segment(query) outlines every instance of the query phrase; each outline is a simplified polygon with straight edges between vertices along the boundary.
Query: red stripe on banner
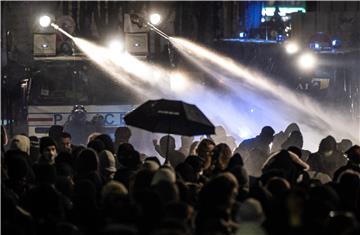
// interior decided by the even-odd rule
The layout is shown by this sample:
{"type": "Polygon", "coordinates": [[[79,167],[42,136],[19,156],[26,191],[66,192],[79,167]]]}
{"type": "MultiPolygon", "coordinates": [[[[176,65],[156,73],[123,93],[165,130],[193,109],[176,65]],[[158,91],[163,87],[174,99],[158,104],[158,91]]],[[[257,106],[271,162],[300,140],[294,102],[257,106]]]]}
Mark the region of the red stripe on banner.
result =
{"type": "Polygon", "coordinates": [[[29,122],[34,121],[40,121],[44,122],[49,121],[53,121],[53,118],[28,118],[28,120],[29,122]]]}

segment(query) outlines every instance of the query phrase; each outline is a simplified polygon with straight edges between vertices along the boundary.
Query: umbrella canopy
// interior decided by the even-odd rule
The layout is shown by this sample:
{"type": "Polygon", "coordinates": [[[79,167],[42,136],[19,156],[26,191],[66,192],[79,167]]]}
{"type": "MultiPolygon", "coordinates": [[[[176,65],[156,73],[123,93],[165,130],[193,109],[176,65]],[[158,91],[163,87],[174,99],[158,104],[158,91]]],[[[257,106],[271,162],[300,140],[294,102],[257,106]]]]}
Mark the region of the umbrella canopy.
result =
{"type": "Polygon", "coordinates": [[[132,126],[152,132],[172,134],[190,136],[206,134],[215,134],[215,127],[201,111],[194,105],[186,103],[181,101],[160,99],[161,100],[149,100],[131,112],[127,114],[124,118],[126,124],[132,126]]]}

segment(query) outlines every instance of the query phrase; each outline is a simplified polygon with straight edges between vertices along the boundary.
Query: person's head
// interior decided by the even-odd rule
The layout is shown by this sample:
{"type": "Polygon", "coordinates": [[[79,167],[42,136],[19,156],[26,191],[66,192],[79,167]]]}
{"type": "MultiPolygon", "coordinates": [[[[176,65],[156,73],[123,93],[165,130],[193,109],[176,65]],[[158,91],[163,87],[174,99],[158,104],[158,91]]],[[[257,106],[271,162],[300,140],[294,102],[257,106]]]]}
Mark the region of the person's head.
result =
{"type": "Polygon", "coordinates": [[[104,150],[105,150],[105,146],[103,142],[102,141],[98,139],[95,139],[88,142],[87,147],[92,149],[95,150],[98,154],[104,150]]]}
{"type": "Polygon", "coordinates": [[[18,150],[8,150],[5,154],[4,165],[4,169],[5,167],[8,176],[10,180],[18,181],[25,180],[25,179],[28,174],[29,169],[26,161],[27,155],[25,152],[18,150]]]}
{"type": "Polygon", "coordinates": [[[182,180],[186,182],[190,182],[194,183],[197,181],[197,177],[195,172],[191,165],[190,165],[187,163],[183,162],[183,163],[178,164],[175,169],[177,174],[181,176],[182,180]]]}
{"type": "Polygon", "coordinates": [[[238,211],[237,215],[237,219],[240,223],[243,222],[254,222],[261,223],[264,221],[265,217],[261,203],[257,200],[253,198],[247,198],[241,205],[238,211]]]}
{"type": "Polygon", "coordinates": [[[258,137],[266,144],[270,144],[273,140],[275,131],[274,130],[273,128],[269,126],[266,126],[262,128],[261,132],[258,137]]]}
{"type": "Polygon", "coordinates": [[[351,148],[352,144],[353,145],[351,140],[347,139],[342,139],[340,143],[338,145],[338,150],[344,153],[351,148]]]}
{"type": "Polygon", "coordinates": [[[236,177],[239,188],[246,190],[250,189],[249,188],[249,177],[247,172],[245,168],[239,165],[235,167],[234,167],[229,171],[236,177]]]}
{"type": "Polygon", "coordinates": [[[127,155],[133,151],[135,150],[133,146],[134,145],[132,145],[128,143],[122,143],[124,144],[120,144],[117,150],[117,156],[119,160],[123,157],[127,155]]]}
{"type": "Polygon", "coordinates": [[[89,149],[85,149],[80,152],[79,155],[76,160],[76,168],[78,173],[81,174],[86,174],[90,172],[97,171],[98,169],[99,162],[97,154],[94,150],[87,148],[89,149]]]}
{"type": "Polygon", "coordinates": [[[274,196],[276,197],[280,197],[284,195],[288,192],[289,192],[290,188],[291,187],[289,182],[284,178],[278,177],[274,177],[270,179],[269,180],[265,186],[268,191],[274,196]]]}
{"type": "Polygon", "coordinates": [[[95,140],[96,137],[102,134],[98,132],[94,132],[90,134],[87,139],[87,143],[91,142],[91,141],[95,140]]]}
{"type": "Polygon", "coordinates": [[[232,152],[230,148],[227,144],[223,143],[216,145],[213,151],[213,158],[215,166],[221,170],[225,170],[227,167],[229,162],[232,155],[232,152]]]}
{"type": "Polygon", "coordinates": [[[189,164],[193,169],[196,174],[196,175],[200,174],[200,173],[202,169],[203,162],[202,161],[199,157],[194,155],[192,155],[188,156],[185,160],[185,163],[189,164]]]}
{"type": "Polygon", "coordinates": [[[81,123],[86,121],[86,108],[85,110],[84,106],[80,105],[75,105],[73,108],[71,115],[71,119],[72,121],[81,123]]]}
{"type": "Polygon", "coordinates": [[[59,150],[60,148],[60,152],[61,151],[70,153],[71,151],[71,135],[69,133],[65,132],[64,131],[61,135],[59,150]]]}
{"type": "Polygon", "coordinates": [[[134,150],[132,150],[123,155],[119,156],[118,159],[119,163],[123,165],[123,166],[128,168],[132,170],[137,170],[141,165],[141,161],[140,154],[138,151],[134,150]]]}
{"type": "Polygon", "coordinates": [[[114,144],[110,136],[106,134],[102,134],[98,136],[94,139],[96,140],[100,140],[104,143],[105,147],[105,149],[109,151],[114,154],[114,144]]]}
{"type": "Polygon", "coordinates": [[[295,146],[291,146],[287,148],[287,150],[295,154],[301,159],[302,155],[302,150],[299,148],[295,146]]]}
{"type": "Polygon", "coordinates": [[[199,197],[200,209],[208,210],[212,208],[222,209],[225,210],[231,208],[231,207],[235,201],[237,194],[238,188],[237,181],[234,175],[230,173],[221,173],[213,178],[206,184],[204,186],[200,192],[199,197]]]}
{"type": "Polygon", "coordinates": [[[155,185],[160,182],[163,181],[167,181],[171,183],[175,183],[176,179],[176,176],[174,171],[169,168],[168,168],[162,167],[164,168],[161,168],[157,171],[155,173],[152,179],[151,184],[151,185],[155,185]]]}
{"type": "Polygon", "coordinates": [[[158,169],[161,165],[161,162],[159,160],[156,156],[150,156],[152,157],[147,157],[144,162],[145,163],[150,161],[155,163],[158,167],[158,169]]]}
{"type": "Polygon", "coordinates": [[[206,170],[210,168],[211,164],[211,160],[213,153],[214,147],[215,149],[215,144],[212,140],[208,139],[203,139],[199,144],[196,151],[198,156],[203,162],[203,169],[206,170]]]}
{"type": "Polygon", "coordinates": [[[45,158],[52,162],[54,161],[57,155],[57,148],[56,143],[52,138],[48,137],[42,137],[40,140],[40,154],[45,158]]]}
{"type": "Polygon", "coordinates": [[[63,126],[59,125],[53,125],[49,128],[48,135],[48,136],[54,140],[54,141],[58,142],[60,139],[62,135],[63,131],[63,126]]]}
{"type": "Polygon", "coordinates": [[[166,153],[168,149],[170,151],[168,152],[173,151],[174,151],[176,147],[175,143],[175,139],[171,136],[167,135],[162,137],[161,136],[160,143],[160,147],[162,152],[165,153],[166,153]]]}
{"type": "Polygon", "coordinates": [[[240,166],[244,166],[244,163],[242,158],[240,154],[239,153],[235,153],[230,159],[229,163],[227,168],[230,170],[235,167],[240,166]]]}
{"type": "Polygon", "coordinates": [[[109,151],[108,150],[104,150],[100,153],[99,158],[100,168],[100,172],[105,178],[109,179],[113,179],[114,176],[116,171],[116,163],[114,155],[109,151]]]}
{"type": "Polygon", "coordinates": [[[128,143],[132,133],[131,134],[131,130],[127,127],[123,126],[125,127],[118,127],[115,132],[115,142],[118,143],[128,143]]]}
{"type": "Polygon", "coordinates": [[[122,197],[128,195],[128,191],[126,187],[121,183],[117,181],[112,181],[114,180],[110,181],[105,185],[104,186],[101,191],[101,195],[104,202],[104,204],[111,206],[112,203],[112,205],[117,202],[116,201],[118,197],[122,197]]]}
{"type": "Polygon", "coordinates": [[[288,138],[282,145],[282,149],[286,149],[291,146],[293,146],[297,147],[301,149],[303,146],[303,137],[300,131],[293,131],[288,138]]]}
{"type": "Polygon", "coordinates": [[[16,135],[11,139],[10,149],[16,149],[24,152],[28,154],[29,156],[30,152],[30,140],[27,136],[21,135],[16,135]]]}
{"type": "Polygon", "coordinates": [[[72,154],[68,152],[60,152],[55,159],[55,163],[57,164],[61,164],[63,163],[67,164],[71,166],[73,166],[74,160],[74,158],[72,154]]]}
{"type": "Polygon", "coordinates": [[[324,154],[327,155],[331,155],[336,149],[336,140],[330,135],[323,139],[322,139],[319,145],[319,152],[324,154]]]}
{"type": "Polygon", "coordinates": [[[347,157],[349,160],[350,161],[355,164],[360,164],[360,147],[359,145],[355,145],[350,148],[350,149],[346,151],[347,157]]]}
{"type": "Polygon", "coordinates": [[[292,132],[296,131],[300,131],[300,130],[299,126],[295,123],[292,123],[290,124],[286,127],[285,132],[286,136],[289,136],[292,132]]]}

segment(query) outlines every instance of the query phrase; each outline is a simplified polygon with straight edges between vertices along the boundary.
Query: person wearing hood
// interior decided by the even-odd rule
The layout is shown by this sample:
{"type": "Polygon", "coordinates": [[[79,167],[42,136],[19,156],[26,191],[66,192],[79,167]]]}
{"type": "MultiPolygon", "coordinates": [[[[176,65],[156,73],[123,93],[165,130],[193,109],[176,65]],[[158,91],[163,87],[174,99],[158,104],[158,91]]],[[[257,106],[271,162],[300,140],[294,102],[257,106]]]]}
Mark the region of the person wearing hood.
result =
{"type": "Polygon", "coordinates": [[[281,170],[284,174],[284,178],[290,182],[292,184],[297,182],[297,180],[301,174],[305,171],[309,170],[309,165],[300,159],[297,155],[292,152],[285,150],[281,150],[281,151],[273,154],[267,159],[263,166],[262,171],[264,173],[275,169],[277,170],[281,170]]]}
{"type": "Polygon", "coordinates": [[[319,147],[318,152],[315,153],[310,155],[308,160],[307,162],[310,166],[312,170],[324,173],[332,177],[337,169],[342,166],[346,164],[346,159],[344,155],[339,151],[337,149],[337,144],[333,136],[328,136],[322,140],[321,141],[319,147]]]}
{"type": "Polygon", "coordinates": [[[346,154],[348,160],[346,164],[338,169],[336,171],[334,174],[333,181],[336,182],[337,182],[340,175],[347,170],[352,170],[356,172],[360,173],[360,146],[358,145],[354,145],[344,153],[346,154]]]}

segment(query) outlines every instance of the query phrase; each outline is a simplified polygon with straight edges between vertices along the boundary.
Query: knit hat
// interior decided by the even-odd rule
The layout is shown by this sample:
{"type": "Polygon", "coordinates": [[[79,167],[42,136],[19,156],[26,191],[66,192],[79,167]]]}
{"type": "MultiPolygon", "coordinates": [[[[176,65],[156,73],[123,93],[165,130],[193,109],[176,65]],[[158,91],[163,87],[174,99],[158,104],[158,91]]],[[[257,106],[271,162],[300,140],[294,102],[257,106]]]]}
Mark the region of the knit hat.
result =
{"type": "Polygon", "coordinates": [[[53,146],[57,147],[56,143],[55,142],[52,138],[48,137],[42,137],[40,140],[40,153],[42,153],[45,148],[49,146],[53,146]]]}
{"type": "Polygon", "coordinates": [[[116,172],[116,164],[114,155],[109,151],[108,150],[104,150],[100,153],[99,157],[100,167],[100,169],[103,169],[109,172],[116,172]]]}
{"type": "Polygon", "coordinates": [[[27,136],[21,135],[15,135],[11,142],[11,143],[10,149],[16,149],[26,153],[29,155],[30,153],[30,140],[27,136]]]}

